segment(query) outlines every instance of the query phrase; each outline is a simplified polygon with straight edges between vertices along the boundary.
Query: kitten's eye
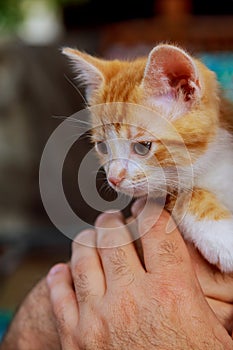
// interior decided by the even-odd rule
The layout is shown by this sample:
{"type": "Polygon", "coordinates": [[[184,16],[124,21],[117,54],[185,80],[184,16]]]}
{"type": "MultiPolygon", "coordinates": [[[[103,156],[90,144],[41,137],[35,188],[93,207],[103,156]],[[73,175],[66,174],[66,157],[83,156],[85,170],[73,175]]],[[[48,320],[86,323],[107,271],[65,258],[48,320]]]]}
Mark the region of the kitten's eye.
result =
{"type": "Polygon", "coordinates": [[[151,148],[152,142],[139,142],[134,144],[133,145],[133,151],[137,154],[143,156],[147,155],[149,152],[151,148]]]}
{"type": "Polygon", "coordinates": [[[105,142],[103,142],[99,141],[101,142],[96,142],[96,148],[99,153],[104,154],[108,154],[108,150],[107,146],[105,142]]]}

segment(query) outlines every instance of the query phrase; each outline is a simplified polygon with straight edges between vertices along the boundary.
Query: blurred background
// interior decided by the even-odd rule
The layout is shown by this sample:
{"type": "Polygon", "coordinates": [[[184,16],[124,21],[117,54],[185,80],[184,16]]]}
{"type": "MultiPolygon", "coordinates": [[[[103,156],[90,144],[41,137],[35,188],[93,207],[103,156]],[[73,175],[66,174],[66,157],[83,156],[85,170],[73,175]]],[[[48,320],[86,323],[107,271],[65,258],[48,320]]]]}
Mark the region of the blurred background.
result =
{"type": "MultiPolygon", "coordinates": [[[[74,85],[74,75],[67,61],[61,54],[60,49],[64,46],[76,47],[92,54],[107,58],[128,58],[146,54],[160,41],[174,42],[183,46],[191,53],[201,57],[211,69],[215,70],[222,85],[229,97],[233,99],[233,0],[212,1],[184,0],[120,0],[116,1],[98,0],[0,0],[0,337],[16,308],[30,289],[48,270],[55,262],[68,260],[70,251],[70,241],[59,232],[50,221],[43,207],[39,193],[38,174],[41,155],[47,140],[53,131],[65,117],[84,108],[84,102],[74,85]]],[[[92,223],[97,214],[86,205],[79,192],[76,181],[78,164],[89,148],[88,141],[84,139],[74,144],[66,160],[63,175],[65,192],[75,212],[79,213],[87,222],[92,223]]]]}

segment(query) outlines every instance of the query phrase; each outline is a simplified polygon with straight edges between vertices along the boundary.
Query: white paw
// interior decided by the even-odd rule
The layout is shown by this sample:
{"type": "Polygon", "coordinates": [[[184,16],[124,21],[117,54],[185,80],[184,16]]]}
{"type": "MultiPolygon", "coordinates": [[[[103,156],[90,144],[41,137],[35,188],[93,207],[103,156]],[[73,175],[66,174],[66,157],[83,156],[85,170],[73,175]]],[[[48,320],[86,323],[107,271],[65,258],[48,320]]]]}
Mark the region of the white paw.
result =
{"type": "Polygon", "coordinates": [[[197,221],[193,215],[187,214],[180,224],[181,232],[186,240],[193,242],[198,249],[207,260],[211,263],[218,266],[222,272],[233,272],[233,219],[223,220],[217,221],[209,220],[205,220],[197,221]]]}

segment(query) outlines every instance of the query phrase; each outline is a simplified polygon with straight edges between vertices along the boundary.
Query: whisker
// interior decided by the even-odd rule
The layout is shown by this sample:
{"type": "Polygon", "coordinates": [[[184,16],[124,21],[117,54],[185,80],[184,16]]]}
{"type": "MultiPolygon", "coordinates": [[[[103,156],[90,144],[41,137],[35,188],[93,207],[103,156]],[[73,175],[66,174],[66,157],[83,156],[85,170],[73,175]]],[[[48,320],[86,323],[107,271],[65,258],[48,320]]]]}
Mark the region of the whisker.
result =
{"type": "Polygon", "coordinates": [[[88,103],[87,101],[79,89],[65,73],[64,75],[65,79],[68,81],[78,94],[81,98],[85,105],[85,106],[89,104],[88,103]]]}
{"type": "Polygon", "coordinates": [[[100,191],[101,194],[109,195],[110,194],[115,194],[115,191],[111,188],[107,182],[104,182],[101,187],[99,191],[100,191]]]}
{"type": "Polygon", "coordinates": [[[106,187],[106,182],[103,182],[99,189],[100,194],[106,187]]]}
{"type": "Polygon", "coordinates": [[[152,188],[152,191],[156,191],[156,190],[160,192],[163,192],[164,194],[168,194],[172,197],[175,198],[178,196],[174,195],[175,194],[171,192],[162,188],[158,187],[157,188],[156,186],[152,188]]]}
{"type": "Polygon", "coordinates": [[[107,179],[100,178],[96,178],[97,183],[98,182],[105,181],[107,179]]]}
{"type": "Polygon", "coordinates": [[[102,174],[106,175],[106,173],[104,169],[100,167],[99,169],[95,170],[92,171],[92,174],[102,174]]]}
{"type": "Polygon", "coordinates": [[[74,138],[76,138],[76,141],[81,140],[90,139],[90,135],[81,134],[81,135],[78,133],[71,135],[65,139],[67,140],[65,141],[69,141],[73,139],[74,138]]]}
{"type": "Polygon", "coordinates": [[[90,126],[88,125],[92,126],[92,123],[90,121],[86,121],[78,119],[76,119],[73,117],[68,117],[68,120],[73,121],[71,122],[83,124],[90,126]]]}
{"type": "MultiPolygon", "coordinates": [[[[183,186],[181,187],[183,188],[189,188],[189,184],[188,186],[187,183],[182,181],[183,180],[178,180],[178,181],[170,179],[170,180],[166,178],[164,182],[162,183],[161,182],[157,184],[156,181],[154,184],[159,186],[159,185],[163,184],[162,185],[170,186],[175,188],[183,186]]],[[[152,183],[152,181],[149,182],[152,183]]]]}
{"type": "Polygon", "coordinates": [[[55,119],[60,119],[64,120],[68,118],[67,116],[63,116],[53,115],[51,117],[55,119]]]}
{"type": "Polygon", "coordinates": [[[72,126],[72,128],[78,128],[80,131],[81,132],[85,134],[90,134],[88,135],[92,136],[92,127],[91,122],[79,120],[71,117],[59,116],[52,116],[52,118],[60,119],[65,120],[70,123],[72,126]],[[72,125],[72,123],[73,123],[75,124],[72,125]]]}

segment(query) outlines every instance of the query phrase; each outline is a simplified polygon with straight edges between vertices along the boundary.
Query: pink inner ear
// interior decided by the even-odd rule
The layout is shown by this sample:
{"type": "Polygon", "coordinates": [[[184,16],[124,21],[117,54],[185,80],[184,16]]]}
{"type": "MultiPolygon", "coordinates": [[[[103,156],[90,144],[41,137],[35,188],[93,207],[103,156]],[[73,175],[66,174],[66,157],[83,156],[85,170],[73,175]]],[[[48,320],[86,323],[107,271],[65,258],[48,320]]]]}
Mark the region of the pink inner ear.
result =
{"type": "Polygon", "coordinates": [[[154,63],[162,67],[165,74],[171,74],[171,73],[175,76],[179,76],[181,75],[193,77],[195,76],[194,66],[190,58],[184,53],[179,50],[175,49],[166,49],[164,48],[154,53],[153,58],[154,63]]]}
{"type": "Polygon", "coordinates": [[[196,89],[199,85],[197,71],[194,63],[191,58],[183,51],[173,46],[166,45],[162,45],[155,48],[150,54],[144,77],[145,86],[152,91],[154,96],[159,95],[168,94],[171,96],[176,97],[179,92],[182,92],[184,97],[184,101],[189,101],[194,94],[196,89]]]}

